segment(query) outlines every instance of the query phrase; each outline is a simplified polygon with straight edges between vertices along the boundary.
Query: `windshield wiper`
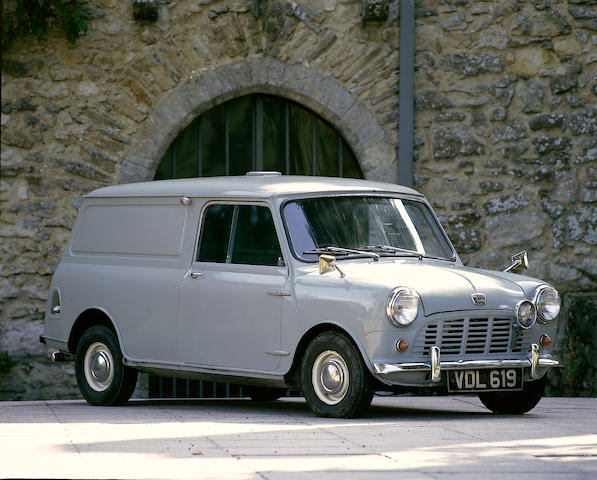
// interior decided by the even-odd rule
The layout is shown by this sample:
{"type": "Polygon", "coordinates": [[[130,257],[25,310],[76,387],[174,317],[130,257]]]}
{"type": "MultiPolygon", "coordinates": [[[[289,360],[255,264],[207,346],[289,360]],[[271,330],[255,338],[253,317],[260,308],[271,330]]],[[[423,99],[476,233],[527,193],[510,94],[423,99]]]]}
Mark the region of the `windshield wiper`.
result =
{"type": "Polygon", "coordinates": [[[368,257],[373,258],[377,261],[380,257],[380,255],[368,250],[362,249],[350,249],[342,247],[330,246],[324,247],[318,247],[314,249],[308,251],[304,251],[303,254],[312,254],[333,253],[341,255],[360,255],[368,257]]]}
{"type": "Polygon", "coordinates": [[[403,248],[386,245],[367,245],[365,246],[359,247],[359,250],[368,251],[379,251],[385,253],[390,253],[394,255],[400,255],[418,257],[422,258],[424,256],[417,252],[403,248]]]}

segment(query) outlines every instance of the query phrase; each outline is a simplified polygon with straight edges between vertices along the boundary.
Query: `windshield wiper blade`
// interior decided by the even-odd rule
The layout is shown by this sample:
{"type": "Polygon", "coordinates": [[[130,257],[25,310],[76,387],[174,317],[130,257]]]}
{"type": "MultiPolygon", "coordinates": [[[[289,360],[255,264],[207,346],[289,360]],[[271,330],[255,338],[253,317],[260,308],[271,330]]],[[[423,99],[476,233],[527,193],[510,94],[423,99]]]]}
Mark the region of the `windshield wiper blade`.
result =
{"type": "Polygon", "coordinates": [[[342,255],[349,255],[353,254],[366,256],[378,260],[380,255],[370,251],[359,249],[351,249],[342,247],[330,246],[324,247],[318,247],[314,249],[308,251],[304,251],[303,254],[313,254],[330,253],[334,253],[342,255]]]}
{"type": "Polygon", "coordinates": [[[401,255],[417,257],[423,257],[422,253],[415,252],[411,250],[406,249],[387,245],[367,245],[358,248],[361,250],[368,251],[380,251],[386,253],[390,253],[396,255],[400,254],[401,255]]]}

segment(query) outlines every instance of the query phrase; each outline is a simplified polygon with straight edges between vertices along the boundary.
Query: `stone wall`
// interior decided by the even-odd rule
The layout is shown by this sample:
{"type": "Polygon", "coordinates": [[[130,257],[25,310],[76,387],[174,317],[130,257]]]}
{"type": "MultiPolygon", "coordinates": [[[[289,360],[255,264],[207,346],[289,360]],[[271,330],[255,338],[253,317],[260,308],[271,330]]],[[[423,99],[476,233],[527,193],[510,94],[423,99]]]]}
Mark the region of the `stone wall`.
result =
{"type": "Polygon", "coordinates": [[[564,290],[595,289],[597,230],[597,9],[595,1],[467,2],[429,2],[421,2],[416,31],[417,56],[416,95],[416,185],[431,197],[463,258],[470,264],[495,268],[507,263],[508,255],[523,248],[529,249],[533,274],[550,280],[564,290]]]}
{"type": "MultiPolygon", "coordinates": [[[[95,15],[88,34],[71,47],[60,32],[50,31],[42,39],[16,38],[2,54],[0,310],[0,399],[66,398],[77,395],[71,365],[53,365],[43,358],[43,346],[38,343],[48,282],[68,238],[82,195],[98,186],[152,178],[157,162],[172,140],[195,117],[215,104],[243,94],[261,92],[285,96],[305,105],[338,127],[354,150],[367,177],[395,181],[398,115],[399,2],[368,2],[367,14],[377,3],[388,6],[370,20],[363,20],[363,2],[356,0],[315,0],[303,3],[275,2],[234,0],[161,1],[157,22],[134,21],[132,1],[90,0],[95,15]]],[[[564,292],[597,291],[597,0],[510,1],[417,1],[415,101],[416,113],[415,186],[429,197],[467,265],[497,268],[506,264],[510,254],[527,247],[531,260],[531,274],[547,279],[564,292]]]]}

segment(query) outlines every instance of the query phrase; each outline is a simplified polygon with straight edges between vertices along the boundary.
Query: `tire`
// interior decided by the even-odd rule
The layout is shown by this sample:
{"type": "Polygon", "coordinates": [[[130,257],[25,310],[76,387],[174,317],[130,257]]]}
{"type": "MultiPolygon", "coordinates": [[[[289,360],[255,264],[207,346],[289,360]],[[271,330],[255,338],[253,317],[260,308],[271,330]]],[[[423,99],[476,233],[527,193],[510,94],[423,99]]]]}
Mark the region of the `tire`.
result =
{"type": "Polygon", "coordinates": [[[302,388],[308,407],[319,417],[351,418],[361,417],[370,405],[374,392],[372,379],[357,349],[345,334],[336,332],[326,332],[317,336],[307,347],[303,357],[301,376],[302,388]]]}
{"type": "Polygon", "coordinates": [[[539,402],[545,389],[547,378],[545,374],[541,379],[525,383],[522,391],[510,392],[482,393],[478,395],[482,403],[491,411],[498,414],[507,414],[520,415],[526,413],[534,408],[539,402]]]}
{"type": "Polygon", "coordinates": [[[78,385],[83,396],[90,405],[121,405],[127,402],[135,389],[137,378],[137,371],[128,367],[123,364],[123,358],[117,338],[113,331],[103,325],[96,325],[85,331],[78,344],[75,355],[75,372],[78,385]]]}
{"type": "Polygon", "coordinates": [[[256,387],[254,386],[243,386],[243,392],[254,401],[274,401],[283,396],[286,390],[281,388],[256,387]]]}

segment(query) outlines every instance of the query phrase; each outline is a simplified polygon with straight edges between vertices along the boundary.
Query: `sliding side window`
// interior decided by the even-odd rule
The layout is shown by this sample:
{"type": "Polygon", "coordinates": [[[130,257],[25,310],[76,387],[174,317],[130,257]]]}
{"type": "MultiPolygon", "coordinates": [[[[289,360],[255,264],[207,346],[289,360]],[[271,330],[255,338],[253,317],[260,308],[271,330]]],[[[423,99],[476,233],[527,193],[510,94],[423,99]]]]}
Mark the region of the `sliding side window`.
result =
{"type": "Polygon", "coordinates": [[[282,255],[270,210],[266,206],[250,205],[211,205],[205,213],[198,252],[197,260],[201,262],[208,262],[242,264],[278,266],[283,265],[282,255]]]}

